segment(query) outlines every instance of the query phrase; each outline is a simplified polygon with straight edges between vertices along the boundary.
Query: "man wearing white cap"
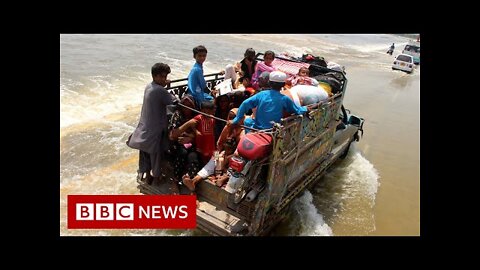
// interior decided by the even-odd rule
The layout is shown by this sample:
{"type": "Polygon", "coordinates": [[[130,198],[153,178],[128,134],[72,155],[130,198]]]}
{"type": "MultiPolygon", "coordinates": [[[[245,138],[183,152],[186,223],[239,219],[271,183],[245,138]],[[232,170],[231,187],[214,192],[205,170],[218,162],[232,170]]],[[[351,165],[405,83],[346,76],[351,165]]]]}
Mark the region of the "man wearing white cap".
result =
{"type": "Polygon", "coordinates": [[[301,107],[297,105],[288,97],[280,93],[281,88],[285,85],[285,81],[288,77],[285,73],[278,71],[274,71],[269,74],[270,87],[247,99],[240,106],[236,117],[228,124],[232,125],[236,125],[244,116],[247,111],[254,108],[257,108],[256,115],[252,127],[258,129],[267,129],[272,127],[273,125],[272,121],[279,123],[285,111],[289,113],[302,114],[307,112],[308,110],[306,106],[301,107]]]}

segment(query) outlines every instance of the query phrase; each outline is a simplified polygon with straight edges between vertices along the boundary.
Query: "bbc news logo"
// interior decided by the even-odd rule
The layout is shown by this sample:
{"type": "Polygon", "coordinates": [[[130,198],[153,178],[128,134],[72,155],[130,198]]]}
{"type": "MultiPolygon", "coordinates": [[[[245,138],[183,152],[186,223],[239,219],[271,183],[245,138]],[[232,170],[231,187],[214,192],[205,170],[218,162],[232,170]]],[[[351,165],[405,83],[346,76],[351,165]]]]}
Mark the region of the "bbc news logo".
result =
{"type": "Polygon", "coordinates": [[[67,195],[68,204],[68,229],[87,229],[91,228],[100,229],[100,228],[107,229],[129,228],[142,229],[192,229],[196,227],[196,196],[192,195],[67,195]]]}
{"type": "Polygon", "coordinates": [[[133,220],[133,214],[134,204],[118,203],[119,204],[107,203],[96,203],[98,204],[90,203],[76,203],[76,220],[133,220]]]}

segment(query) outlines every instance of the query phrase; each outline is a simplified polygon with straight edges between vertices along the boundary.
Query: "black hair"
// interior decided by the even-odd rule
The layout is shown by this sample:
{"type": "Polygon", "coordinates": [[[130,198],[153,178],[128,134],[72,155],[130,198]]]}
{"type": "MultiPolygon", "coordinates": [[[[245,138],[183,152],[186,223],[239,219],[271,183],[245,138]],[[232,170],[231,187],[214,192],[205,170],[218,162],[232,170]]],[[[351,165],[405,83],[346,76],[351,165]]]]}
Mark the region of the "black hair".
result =
{"type": "Polygon", "coordinates": [[[201,45],[194,47],[193,50],[193,57],[197,56],[195,55],[201,52],[203,52],[207,53],[207,50],[205,46],[201,45]]]}
{"type": "Polygon", "coordinates": [[[228,94],[224,94],[216,97],[214,103],[216,106],[215,111],[215,115],[218,116],[221,114],[222,110],[221,105],[220,106],[221,101],[225,99],[228,102],[227,107],[229,110],[230,100],[230,96],[229,98],[228,94]]]}
{"type": "Polygon", "coordinates": [[[171,72],[170,68],[167,64],[161,63],[157,63],[152,66],[152,77],[154,77],[158,75],[163,73],[165,74],[169,74],[171,72]]]}
{"type": "Polygon", "coordinates": [[[247,80],[251,80],[251,79],[245,76],[243,76],[239,78],[239,83],[244,83],[242,82],[246,79],[247,80]]]}
{"type": "Polygon", "coordinates": [[[202,101],[201,104],[201,108],[204,109],[214,109],[215,107],[214,102],[209,100],[204,100],[206,101],[202,101]]]}
{"type": "Polygon", "coordinates": [[[246,50],[244,54],[244,57],[249,57],[247,56],[251,55],[255,56],[256,54],[255,50],[253,48],[250,48],[246,49],[246,50]]]}
{"type": "Polygon", "coordinates": [[[156,77],[155,76],[163,73],[165,74],[169,74],[171,71],[170,67],[166,64],[162,63],[157,63],[152,66],[151,71],[152,77],[156,77]]]}
{"type": "Polygon", "coordinates": [[[219,105],[219,103],[221,100],[225,99],[229,101],[230,101],[230,97],[226,94],[218,96],[215,98],[215,103],[218,103],[217,105],[219,105]]]}

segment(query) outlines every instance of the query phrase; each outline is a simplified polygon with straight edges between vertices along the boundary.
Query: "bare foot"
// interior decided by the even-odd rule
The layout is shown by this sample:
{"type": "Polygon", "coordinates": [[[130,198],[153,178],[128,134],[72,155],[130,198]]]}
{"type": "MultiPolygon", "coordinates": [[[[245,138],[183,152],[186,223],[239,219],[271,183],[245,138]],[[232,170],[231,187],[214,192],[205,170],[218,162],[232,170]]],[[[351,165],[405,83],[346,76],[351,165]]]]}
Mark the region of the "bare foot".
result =
{"type": "Polygon", "coordinates": [[[195,190],[195,186],[192,179],[189,179],[191,178],[187,175],[185,175],[182,177],[182,181],[187,188],[191,191],[194,191],[195,190]]]}

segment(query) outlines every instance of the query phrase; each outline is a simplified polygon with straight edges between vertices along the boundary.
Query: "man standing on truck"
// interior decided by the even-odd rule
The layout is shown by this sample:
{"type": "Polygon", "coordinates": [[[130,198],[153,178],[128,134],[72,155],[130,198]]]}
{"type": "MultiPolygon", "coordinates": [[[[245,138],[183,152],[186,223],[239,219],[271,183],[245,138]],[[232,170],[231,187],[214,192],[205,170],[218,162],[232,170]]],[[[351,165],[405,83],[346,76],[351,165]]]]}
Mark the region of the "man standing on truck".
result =
{"type": "Polygon", "coordinates": [[[258,129],[267,129],[273,127],[273,122],[279,123],[283,115],[283,111],[287,111],[288,113],[303,114],[310,110],[305,106],[301,107],[297,105],[287,96],[280,93],[281,89],[285,84],[287,77],[285,73],[278,71],[274,71],[269,74],[270,89],[266,89],[247,99],[240,105],[238,112],[235,118],[227,123],[230,125],[236,126],[244,116],[247,111],[254,108],[257,108],[256,115],[251,124],[251,127],[258,129]]]}
{"type": "Polygon", "coordinates": [[[137,127],[128,139],[127,144],[131,148],[140,150],[138,176],[141,180],[146,172],[145,180],[147,184],[151,184],[155,178],[159,179],[160,173],[160,165],[164,155],[164,151],[168,149],[167,114],[167,105],[173,104],[176,98],[164,88],[169,83],[167,77],[171,70],[167,64],[161,63],[157,63],[152,66],[151,71],[153,81],[146,86],[144,96],[140,119],[137,127]],[[149,174],[152,170],[152,175],[149,174]]]}

